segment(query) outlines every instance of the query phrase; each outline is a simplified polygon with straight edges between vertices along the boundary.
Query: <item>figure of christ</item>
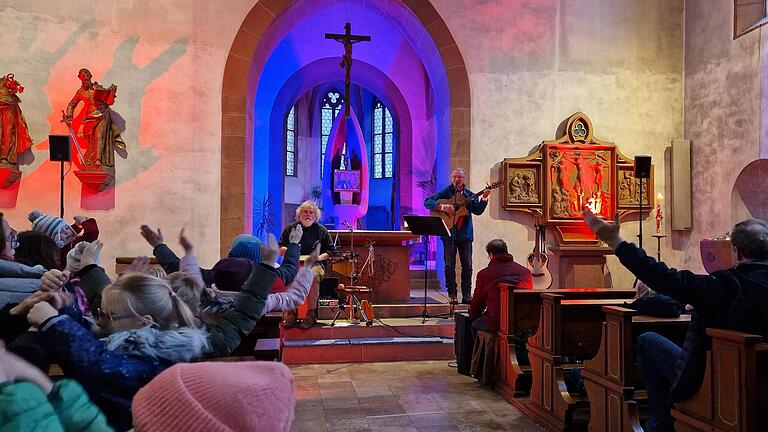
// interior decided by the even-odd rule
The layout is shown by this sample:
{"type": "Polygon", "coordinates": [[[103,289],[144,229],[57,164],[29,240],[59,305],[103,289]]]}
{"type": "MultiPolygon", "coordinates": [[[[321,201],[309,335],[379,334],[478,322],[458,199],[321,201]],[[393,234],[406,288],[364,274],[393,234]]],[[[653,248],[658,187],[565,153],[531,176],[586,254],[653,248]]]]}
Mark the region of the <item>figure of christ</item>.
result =
{"type": "MultiPolygon", "coordinates": [[[[356,43],[372,40],[370,36],[354,35],[351,34],[351,25],[348,21],[345,25],[345,33],[343,34],[325,33],[325,39],[332,39],[343,44],[344,48],[344,54],[340,63],[340,67],[345,69],[345,97],[349,97],[350,93],[352,58],[352,45],[356,43]]],[[[350,118],[349,107],[349,103],[345,103],[344,106],[345,114],[345,118],[350,118]]]]}

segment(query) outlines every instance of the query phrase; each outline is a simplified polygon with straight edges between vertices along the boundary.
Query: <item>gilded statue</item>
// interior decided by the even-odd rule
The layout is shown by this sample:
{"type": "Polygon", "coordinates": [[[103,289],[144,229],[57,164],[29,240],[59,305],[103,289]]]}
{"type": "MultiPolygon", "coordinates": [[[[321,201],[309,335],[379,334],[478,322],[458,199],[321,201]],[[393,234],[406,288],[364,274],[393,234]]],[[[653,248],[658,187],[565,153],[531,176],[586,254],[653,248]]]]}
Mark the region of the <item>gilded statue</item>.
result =
{"type": "Polygon", "coordinates": [[[92,82],[92,73],[84,68],[79,70],[78,76],[82,84],[69,103],[62,119],[69,128],[85,170],[95,170],[101,168],[114,168],[114,153],[116,152],[123,158],[127,157],[126,146],[117,127],[112,121],[110,105],[114,104],[117,88],[114,84],[107,88],[103,87],[97,82],[92,82]],[[75,109],[82,102],[83,106],[76,117],[73,117],[75,109]]]}
{"type": "Polygon", "coordinates": [[[29,135],[28,128],[23,114],[19,105],[21,101],[17,94],[23,92],[23,88],[15,79],[13,74],[7,74],[0,79],[0,167],[1,165],[18,167],[18,155],[26,152],[31,149],[33,143],[29,135]]]}

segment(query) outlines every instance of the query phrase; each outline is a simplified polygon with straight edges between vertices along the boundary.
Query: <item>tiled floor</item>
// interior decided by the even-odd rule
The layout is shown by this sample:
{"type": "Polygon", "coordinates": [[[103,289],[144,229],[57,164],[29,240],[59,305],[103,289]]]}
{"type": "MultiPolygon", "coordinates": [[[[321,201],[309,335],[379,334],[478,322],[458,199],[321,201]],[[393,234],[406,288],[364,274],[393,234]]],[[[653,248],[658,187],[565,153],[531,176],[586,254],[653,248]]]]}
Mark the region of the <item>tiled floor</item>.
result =
{"type": "Polygon", "coordinates": [[[544,431],[495,393],[480,386],[471,378],[460,375],[444,361],[410,362],[293,366],[297,395],[296,415],[293,430],[297,432],[393,432],[397,431],[420,432],[544,431]]]}

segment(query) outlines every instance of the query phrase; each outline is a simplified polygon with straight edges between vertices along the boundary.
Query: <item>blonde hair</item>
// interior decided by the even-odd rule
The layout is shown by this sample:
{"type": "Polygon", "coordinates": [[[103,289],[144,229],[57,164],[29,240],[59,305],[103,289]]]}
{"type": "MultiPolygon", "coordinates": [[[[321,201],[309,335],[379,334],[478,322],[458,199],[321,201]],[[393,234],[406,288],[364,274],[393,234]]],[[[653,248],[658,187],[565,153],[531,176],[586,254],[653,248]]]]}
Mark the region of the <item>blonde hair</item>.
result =
{"type": "Polygon", "coordinates": [[[102,292],[102,309],[118,316],[128,316],[132,314],[141,319],[145,316],[149,316],[160,329],[166,330],[176,326],[189,327],[195,327],[193,314],[187,306],[172,290],[168,281],[147,274],[128,274],[119,278],[102,292]]]}
{"type": "Polygon", "coordinates": [[[312,208],[316,214],[315,222],[319,222],[322,216],[321,211],[315,202],[311,200],[307,200],[302,203],[297,207],[296,211],[295,220],[299,222],[301,212],[306,208],[312,208]]]}
{"type": "Polygon", "coordinates": [[[169,275],[165,278],[169,283],[171,288],[186,305],[187,305],[194,316],[198,316],[200,312],[200,303],[203,287],[197,279],[186,273],[178,271],[169,275]]]}
{"type": "Polygon", "coordinates": [[[148,267],[146,273],[149,275],[159,278],[165,278],[167,275],[166,271],[161,267],[159,266],[153,265],[148,267]]]}

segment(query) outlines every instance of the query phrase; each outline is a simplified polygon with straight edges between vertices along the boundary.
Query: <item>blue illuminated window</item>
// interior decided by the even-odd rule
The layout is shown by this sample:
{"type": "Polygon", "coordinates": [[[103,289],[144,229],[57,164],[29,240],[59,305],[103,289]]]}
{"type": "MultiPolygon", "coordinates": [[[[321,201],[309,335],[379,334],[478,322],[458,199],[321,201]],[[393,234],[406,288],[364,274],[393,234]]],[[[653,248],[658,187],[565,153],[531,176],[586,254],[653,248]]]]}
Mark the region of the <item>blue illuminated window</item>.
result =
{"type": "Polygon", "coordinates": [[[289,112],[285,122],[285,176],[297,176],[297,133],[295,109],[297,107],[293,106],[289,112]]]}
{"type": "Polygon", "coordinates": [[[393,174],[394,156],[393,158],[394,146],[394,123],[390,111],[385,107],[381,101],[377,99],[374,104],[373,111],[372,144],[372,162],[373,178],[377,179],[386,178],[392,178],[393,174]]]}
{"type": "MultiPolygon", "coordinates": [[[[324,167],[323,162],[325,158],[327,144],[332,126],[334,121],[342,107],[344,101],[340,91],[331,88],[321,102],[321,156],[320,161],[321,179],[324,174],[324,167]]],[[[343,150],[343,155],[346,155],[346,143],[343,150]]],[[[342,157],[342,169],[344,169],[344,157],[342,157]]]]}

